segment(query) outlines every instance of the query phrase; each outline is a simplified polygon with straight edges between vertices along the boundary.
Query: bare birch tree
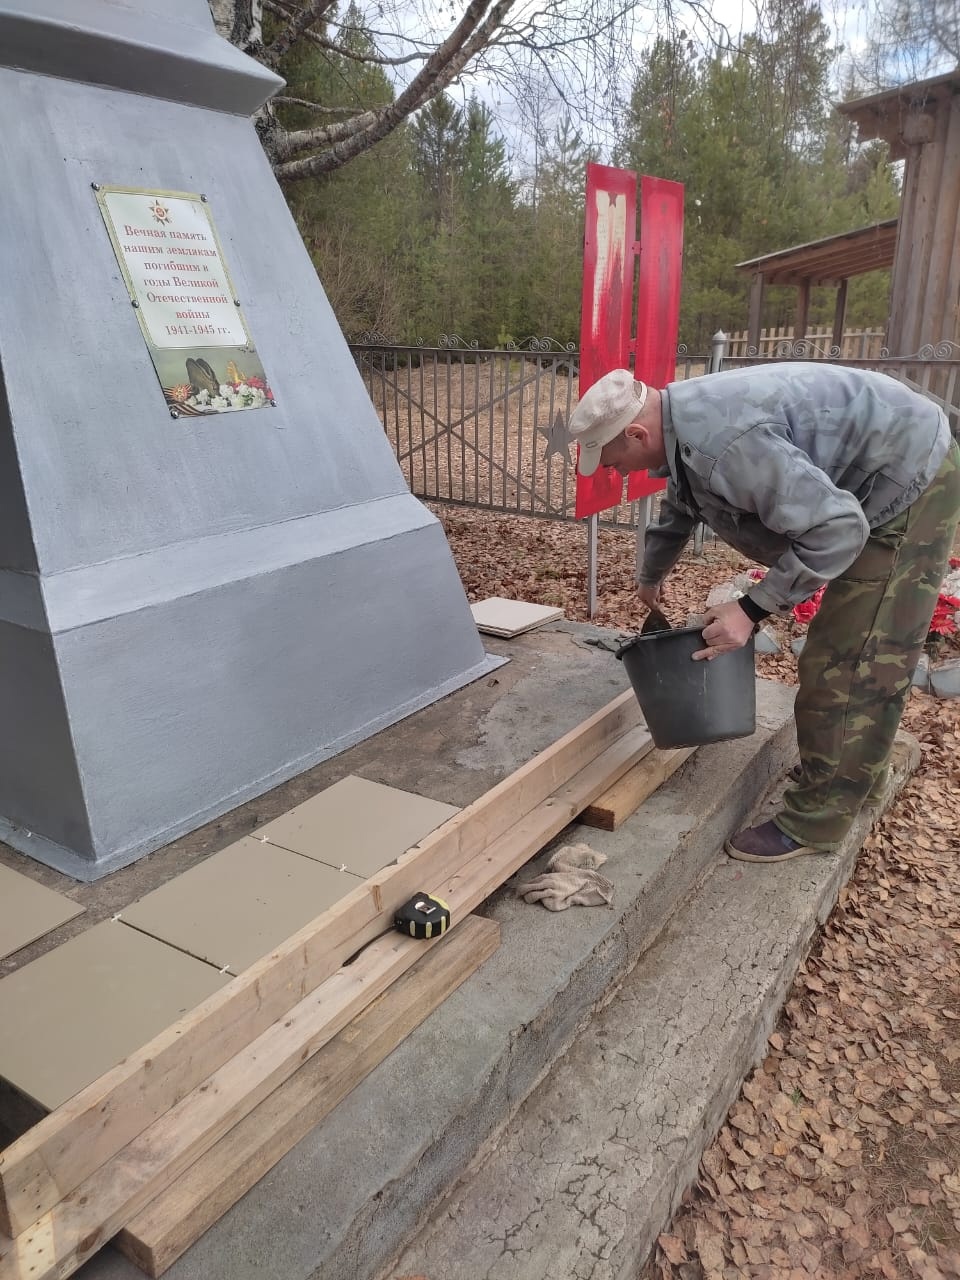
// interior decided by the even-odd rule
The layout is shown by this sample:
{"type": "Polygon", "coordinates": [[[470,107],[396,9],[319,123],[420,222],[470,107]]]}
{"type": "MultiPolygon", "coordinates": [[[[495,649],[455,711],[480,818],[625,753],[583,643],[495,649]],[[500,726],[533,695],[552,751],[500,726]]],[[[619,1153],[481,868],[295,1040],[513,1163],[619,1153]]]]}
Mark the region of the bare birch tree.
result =
{"type": "MultiPolygon", "coordinates": [[[[481,74],[495,92],[501,91],[522,103],[531,86],[547,85],[559,103],[581,123],[609,115],[634,53],[634,26],[640,14],[655,18],[661,4],[660,21],[671,22],[669,0],[446,0],[442,5],[428,0],[375,0],[341,9],[334,0],[208,0],[219,32],[270,68],[282,71],[283,57],[304,41],[332,59],[346,58],[385,70],[397,85],[397,92],[381,104],[355,109],[280,95],[268,106],[259,122],[262,140],[279,178],[289,180],[313,177],[336,170],[386,137],[410,116],[469,73],[481,74]],[[289,130],[280,123],[277,108],[286,104],[311,111],[316,123],[289,130]],[[359,50],[356,35],[365,36],[359,50]]],[[[704,21],[710,25],[709,6],[703,7],[704,21]]]]}
{"type": "Polygon", "coordinates": [[[851,96],[879,91],[946,73],[960,66],[960,3],[956,0],[877,0],[863,48],[850,53],[846,63],[851,96]]]}

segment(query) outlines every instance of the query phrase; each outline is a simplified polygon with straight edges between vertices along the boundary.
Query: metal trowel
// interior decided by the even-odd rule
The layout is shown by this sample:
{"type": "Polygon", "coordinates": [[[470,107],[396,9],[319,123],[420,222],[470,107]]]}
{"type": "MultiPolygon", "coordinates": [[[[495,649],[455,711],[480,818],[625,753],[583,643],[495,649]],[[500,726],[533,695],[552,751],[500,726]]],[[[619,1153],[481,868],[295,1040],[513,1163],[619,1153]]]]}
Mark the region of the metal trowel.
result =
{"type": "Polygon", "coordinates": [[[650,610],[648,617],[644,622],[640,632],[641,635],[646,635],[654,633],[673,630],[672,625],[661,610],[655,607],[650,610]]]}

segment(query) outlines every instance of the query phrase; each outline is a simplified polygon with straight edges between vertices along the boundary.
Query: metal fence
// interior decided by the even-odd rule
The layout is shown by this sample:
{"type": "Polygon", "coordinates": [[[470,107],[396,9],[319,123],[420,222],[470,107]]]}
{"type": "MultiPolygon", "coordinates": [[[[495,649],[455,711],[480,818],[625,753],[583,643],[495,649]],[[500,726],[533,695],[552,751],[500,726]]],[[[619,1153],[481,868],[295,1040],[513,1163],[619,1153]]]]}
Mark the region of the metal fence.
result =
{"type": "MultiPolygon", "coordinates": [[[[453,336],[443,336],[436,347],[393,345],[374,335],[350,347],[413,494],[429,501],[554,520],[574,520],[575,478],[568,454],[565,426],[577,397],[579,351],[548,338],[534,338],[496,350],[482,349],[453,336]]],[[[945,342],[907,357],[890,357],[885,351],[871,358],[841,357],[839,351],[813,342],[782,339],[762,353],[729,356],[727,336],[717,334],[710,354],[692,355],[683,348],[678,351],[676,379],[687,379],[715,369],[738,368],[772,359],[821,359],[854,367],[882,370],[930,397],[946,410],[954,433],[960,437],[960,346],[945,342]]],[[[634,528],[647,519],[647,504],[627,502],[602,514],[600,524],[607,527],[634,528]]]]}
{"type": "MultiPolygon", "coordinates": [[[[577,398],[579,351],[548,338],[536,338],[500,349],[482,349],[445,336],[436,347],[398,346],[379,341],[361,341],[350,348],[413,494],[430,501],[555,520],[574,520],[575,478],[567,445],[566,424],[577,398]]],[[[608,527],[636,528],[639,503],[625,503],[600,517],[608,527]]],[[[709,357],[690,357],[683,351],[678,358],[677,378],[706,373],[709,357]]]]}

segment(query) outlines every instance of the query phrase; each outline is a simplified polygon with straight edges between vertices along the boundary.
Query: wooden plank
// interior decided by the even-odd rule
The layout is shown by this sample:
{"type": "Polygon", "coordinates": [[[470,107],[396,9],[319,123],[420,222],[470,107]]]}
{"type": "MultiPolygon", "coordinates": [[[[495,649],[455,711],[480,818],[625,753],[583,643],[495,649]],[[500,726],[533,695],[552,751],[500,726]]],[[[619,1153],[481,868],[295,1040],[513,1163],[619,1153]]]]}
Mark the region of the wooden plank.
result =
{"type": "Polygon", "coordinates": [[[393,1049],[479,967],[499,946],[500,930],[497,922],[472,915],[416,963],[288,1080],[197,1161],[191,1168],[122,1230],[114,1243],[151,1278],[160,1276],[307,1133],[318,1125],[393,1049]]]}
{"type": "Polygon", "coordinates": [[[692,755],[696,746],[663,750],[653,750],[583,812],[580,819],[584,824],[608,831],[614,831],[668,778],[692,755]]]}
{"type": "MultiPolygon", "coordinates": [[[[238,1123],[418,959],[424,947],[434,946],[393,933],[373,941],[353,963],[340,969],[144,1131],[14,1241],[0,1241],[0,1280],[63,1280],[127,1224],[238,1123]]],[[[638,727],[625,734],[499,838],[485,846],[437,889],[435,881],[418,887],[439,892],[450,904],[455,927],[515,870],[653,746],[646,730],[638,727]]]]}
{"type": "Polygon", "coordinates": [[[491,844],[435,890],[458,912],[472,911],[583,811],[590,803],[652,749],[652,741],[645,729],[639,728],[632,731],[583,769],[576,777],[521,820],[505,835],[491,844]]]}
{"type": "Polygon", "coordinates": [[[398,861],[377,874],[121,1064],[91,1084],[0,1153],[0,1230],[12,1237],[20,1235],[135,1138],[339,969],[345,960],[382,931],[392,912],[415,892],[439,884],[576,774],[585,762],[603,751],[639,722],[641,712],[631,689],[569,732],[431,834],[398,861]]]}

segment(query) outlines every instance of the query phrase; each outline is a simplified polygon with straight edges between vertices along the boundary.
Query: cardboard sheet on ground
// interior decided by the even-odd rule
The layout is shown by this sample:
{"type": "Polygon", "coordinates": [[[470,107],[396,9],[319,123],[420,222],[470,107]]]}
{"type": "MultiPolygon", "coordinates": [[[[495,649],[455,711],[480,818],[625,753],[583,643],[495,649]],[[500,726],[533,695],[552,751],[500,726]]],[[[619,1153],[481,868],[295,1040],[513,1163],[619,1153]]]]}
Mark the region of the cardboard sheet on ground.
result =
{"type": "Polygon", "coordinates": [[[83,912],[82,906],[4,865],[0,865],[0,959],[17,951],[83,912]]]}
{"type": "Polygon", "coordinates": [[[564,616],[561,608],[542,605],[496,597],[492,597],[472,605],[471,610],[479,631],[503,638],[510,638],[564,616]]]}
{"type": "Polygon", "coordinates": [[[145,896],[122,913],[124,922],[218,967],[239,973],[299,930],[362,882],[359,876],[337,870],[294,852],[247,836],[145,896]]]}
{"type": "Polygon", "coordinates": [[[342,866],[362,878],[373,875],[459,811],[456,807],[355,776],[350,775],[279,818],[257,829],[254,835],[267,838],[270,842],[338,869],[342,866]]]}
{"type": "Polygon", "coordinates": [[[231,980],[211,967],[118,921],[108,920],[90,929],[0,980],[0,1028],[15,1028],[17,1033],[0,1035],[0,1077],[47,1111],[55,1108],[231,980]]]}

